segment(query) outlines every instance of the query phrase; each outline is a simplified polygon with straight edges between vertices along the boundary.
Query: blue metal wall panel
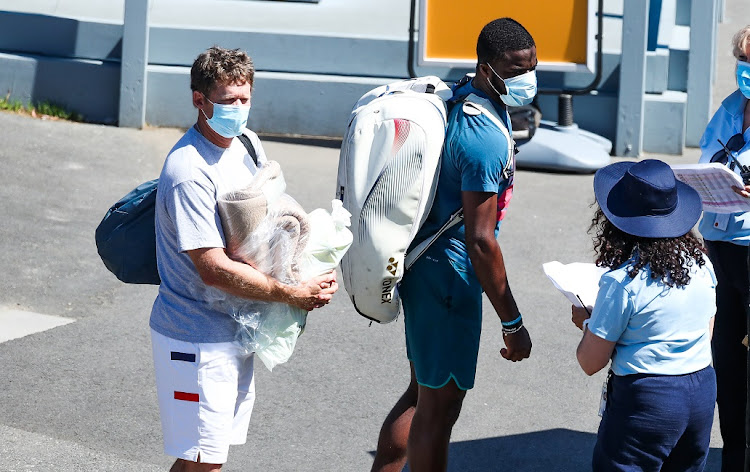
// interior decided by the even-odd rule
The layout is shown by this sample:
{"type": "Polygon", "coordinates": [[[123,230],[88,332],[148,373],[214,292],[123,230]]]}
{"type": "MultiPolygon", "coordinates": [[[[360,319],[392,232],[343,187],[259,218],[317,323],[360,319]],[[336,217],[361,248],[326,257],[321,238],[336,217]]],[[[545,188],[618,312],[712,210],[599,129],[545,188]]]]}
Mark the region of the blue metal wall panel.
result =
{"type": "Polygon", "coordinates": [[[0,54],[0,90],[7,91],[12,99],[17,99],[27,103],[36,103],[45,101],[60,105],[71,111],[82,114],[87,121],[109,124],[117,124],[120,77],[120,69],[118,64],[87,60],[53,58],[41,56],[0,54]]]}
{"type": "MultiPolygon", "coordinates": [[[[397,79],[367,79],[351,77],[263,72],[258,72],[256,76],[249,125],[254,131],[264,133],[339,137],[343,135],[353,105],[364,93],[378,86],[397,79]]],[[[189,83],[189,68],[180,67],[150,66],[147,83],[149,100],[146,107],[147,122],[153,125],[189,127],[197,120],[197,111],[192,105],[189,83]]]]}
{"type": "Polygon", "coordinates": [[[241,31],[223,31],[152,27],[150,36],[149,63],[157,65],[190,66],[198,55],[212,45],[246,50],[251,56],[258,70],[282,72],[380,77],[407,77],[407,42],[400,40],[299,35],[283,33],[264,33],[241,31]]]}
{"type": "Polygon", "coordinates": [[[122,25],[82,21],[45,15],[0,11],[0,51],[11,53],[44,55],[53,57],[119,61],[120,57],[122,33],[122,25]]]}

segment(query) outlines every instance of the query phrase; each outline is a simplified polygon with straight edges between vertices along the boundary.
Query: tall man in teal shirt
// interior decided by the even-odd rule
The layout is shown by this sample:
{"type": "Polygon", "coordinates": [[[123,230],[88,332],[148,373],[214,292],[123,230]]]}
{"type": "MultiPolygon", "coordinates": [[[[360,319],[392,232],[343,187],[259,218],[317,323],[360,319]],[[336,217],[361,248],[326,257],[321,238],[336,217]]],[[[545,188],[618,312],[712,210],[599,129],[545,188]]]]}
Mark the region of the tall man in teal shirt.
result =
{"type": "Polygon", "coordinates": [[[478,38],[476,74],[467,76],[455,86],[434,205],[414,244],[433,234],[458,209],[463,208],[464,221],[443,234],[404,276],[400,289],[404,306],[407,351],[411,372],[410,384],[387,417],[381,430],[373,471],[401,471],[407,459],[412,472],[445,470],[451,430],[459,415],[465,394],[474,384],[482,317],[482,290],[486,293],[502,323],[505,346],[500,352],[503,357],[514,362],[530,357],[531,342],[508,284],[502,253],[496,237],[512,192],[514,164],[510,122],[506,107],[530,103],[536,92],[536,48],[533,38],[523,26],[509,18],[502,18],[485,25],[478,38]]]}

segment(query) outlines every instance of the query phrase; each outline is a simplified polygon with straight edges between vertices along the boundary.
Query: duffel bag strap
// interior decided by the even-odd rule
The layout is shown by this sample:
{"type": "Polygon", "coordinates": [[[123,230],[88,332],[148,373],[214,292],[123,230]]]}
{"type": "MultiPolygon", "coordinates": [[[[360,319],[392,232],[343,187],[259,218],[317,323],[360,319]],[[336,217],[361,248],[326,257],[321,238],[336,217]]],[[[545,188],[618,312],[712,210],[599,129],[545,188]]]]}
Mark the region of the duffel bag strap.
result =
{"type": "Polygon", "coordinates": [[[247,150],[254,163],[258,168],[258,158],[257,153],[249,137],[242,132],[238,137],[247,150]]]}

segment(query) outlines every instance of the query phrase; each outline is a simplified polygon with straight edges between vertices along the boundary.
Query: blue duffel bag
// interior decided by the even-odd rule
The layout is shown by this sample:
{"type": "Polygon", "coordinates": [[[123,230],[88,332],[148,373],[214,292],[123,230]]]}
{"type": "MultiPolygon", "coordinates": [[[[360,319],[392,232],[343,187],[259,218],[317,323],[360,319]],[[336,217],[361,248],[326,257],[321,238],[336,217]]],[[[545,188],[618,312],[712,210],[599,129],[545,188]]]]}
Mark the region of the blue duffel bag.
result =
{"type": "MultiPolygon", "coordinates": [[[[110,207],[95,231],[95,239],[98,252],[107,269],[123,282],[135,284],[148,284],[159,285],[161,280],[157,269],[155,231],[155,208],[158,179],[154,179],[138,186],[110,207]]],[[[245,147],[256,166],[258,166],[258,159],[256,151],[248,135],[242,134],[238,138],[245,147]]]]}
{"type": "Polygon", "coordinates": [[[155,224],[155,207],[158,179],[154,179],[138,186],[113,205],[108,211],[94,233],[98,252],[105,265],[121,282],[139,284],[160,284],[156,261],[155,224]]]}

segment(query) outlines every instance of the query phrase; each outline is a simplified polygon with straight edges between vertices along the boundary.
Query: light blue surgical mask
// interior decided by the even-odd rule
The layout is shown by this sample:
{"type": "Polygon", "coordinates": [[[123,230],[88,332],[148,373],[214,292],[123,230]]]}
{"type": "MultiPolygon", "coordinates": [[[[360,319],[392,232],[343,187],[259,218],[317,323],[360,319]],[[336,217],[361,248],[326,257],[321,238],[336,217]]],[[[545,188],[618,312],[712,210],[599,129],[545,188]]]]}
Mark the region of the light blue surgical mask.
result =
{"type": "Polygon", "coordinates": [[[507,93],[506,95],[500,94],[491,81],[487,79],[490,85],[504,103],[509,106],[520,106],[530,104],[533,100],[537,92],[537,81],[536,74],[534,70],[521,74],[517,76],[505,79],[499,76],[489,63],[487,63],[488,67],[492,70],[496,77],[504,83],[507,93]]]}
{"type": "Polygon", "coordinates": [[[213,102],[206,97],[206,98],[213,106],[213,116],[210,118],[203,112],[209,126],[219,135],[226,138],[233,138],[240,135],[245,127],[248,120],[250,105],[233,105],[217,104],[213,102]]]}
{"type": "Polygon", "coordinates": [[[738,61],[737,65],[737,69],[736,73],[738,85],[741,92],[746,98],[750,99],[750,63],[742,61],[738,61]]]}

